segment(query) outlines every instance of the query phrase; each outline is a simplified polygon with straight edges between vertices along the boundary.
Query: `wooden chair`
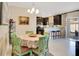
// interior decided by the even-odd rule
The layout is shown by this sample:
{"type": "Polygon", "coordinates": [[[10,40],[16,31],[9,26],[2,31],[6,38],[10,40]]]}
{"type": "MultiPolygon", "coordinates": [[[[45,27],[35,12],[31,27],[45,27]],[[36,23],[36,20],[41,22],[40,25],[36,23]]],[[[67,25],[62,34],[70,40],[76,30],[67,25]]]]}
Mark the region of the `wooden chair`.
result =
{"type": "Polygon", "coordinates": [[[32,53],[32,50],[25,46],[21,46],[21,39],[19,39],[16,35],[16,33],[12,33],[11,37],[12,35],[12,51],[13,55],[17,56],[21,56],[30,55],[31,57],[32,53]]]}

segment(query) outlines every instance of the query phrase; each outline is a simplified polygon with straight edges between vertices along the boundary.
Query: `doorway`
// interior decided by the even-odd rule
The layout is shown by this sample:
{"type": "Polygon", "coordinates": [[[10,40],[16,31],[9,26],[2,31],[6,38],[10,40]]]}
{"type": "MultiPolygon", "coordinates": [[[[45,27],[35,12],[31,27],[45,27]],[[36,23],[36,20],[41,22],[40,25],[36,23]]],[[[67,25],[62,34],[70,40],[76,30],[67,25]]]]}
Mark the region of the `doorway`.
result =
{"type": "Polygon", "coordinates": [[[67,20],[66,25],[67,23],[66,28],[67,26],[66,31],[66,37],[77,39],[79,39],[79,18],[75,17],[71,18],[67,18],[67,20]]]}

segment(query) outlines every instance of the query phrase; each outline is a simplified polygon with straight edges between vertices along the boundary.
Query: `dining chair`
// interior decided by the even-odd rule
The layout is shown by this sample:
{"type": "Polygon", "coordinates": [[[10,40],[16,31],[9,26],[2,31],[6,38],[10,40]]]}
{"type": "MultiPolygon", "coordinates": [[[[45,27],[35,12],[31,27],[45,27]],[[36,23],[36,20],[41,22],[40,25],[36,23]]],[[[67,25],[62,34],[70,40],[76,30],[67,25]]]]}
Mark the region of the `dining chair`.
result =
{"type": "Polygon", "coordinates": [[[44,50],[45,46],[44,48],[45,44],[45,37],[39,37],[38,46],[37,48],[33,49],[32,48],[34,55],[39,56],[44,56],[45,54],[44,50]]]}
{"type": "Polygon", "coordinates": [[[12,51],[13,55],[18,56],[23,56],[28,55],[32,56],[32,50],[29,48],[25,46],[21,46],[21,39],[20,39],[17,37],[15,32],[13,33],[12,33],[11,37],[12,35],[12,51]]]}
{"type": "Polygon", "coordinates": [[[49,35],[47,34],[43,35],[45,36],[45,45],[44,52],[45,50],[45,55],[47,55],[49,51],[48,45],[49,41],[49,35]]]}

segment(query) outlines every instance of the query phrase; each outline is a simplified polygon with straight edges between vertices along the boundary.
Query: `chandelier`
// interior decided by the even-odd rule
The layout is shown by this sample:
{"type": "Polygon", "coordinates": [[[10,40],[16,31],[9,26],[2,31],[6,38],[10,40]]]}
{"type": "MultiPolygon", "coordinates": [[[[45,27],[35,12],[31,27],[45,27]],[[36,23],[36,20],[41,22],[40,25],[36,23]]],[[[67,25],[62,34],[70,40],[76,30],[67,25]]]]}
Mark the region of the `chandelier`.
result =
{"type": "Polygon", "coordinates": [[[33,9],[27,9],[27,12],[31,14],[35,13],[36,14],[40,13],[39,12],[39,9],[31,8],[33,9]]]}
{"type": "MultiPolygon", "coordinates": [[[[27,9],[27,12],[31,14],[36,13],[34,14],[38,14],[39,13],[39,9],[38,9],[34,7],[30,8],[32,9],[27,9]]],[[[36,4],[31,5],[34,6],[36,4]]]]}

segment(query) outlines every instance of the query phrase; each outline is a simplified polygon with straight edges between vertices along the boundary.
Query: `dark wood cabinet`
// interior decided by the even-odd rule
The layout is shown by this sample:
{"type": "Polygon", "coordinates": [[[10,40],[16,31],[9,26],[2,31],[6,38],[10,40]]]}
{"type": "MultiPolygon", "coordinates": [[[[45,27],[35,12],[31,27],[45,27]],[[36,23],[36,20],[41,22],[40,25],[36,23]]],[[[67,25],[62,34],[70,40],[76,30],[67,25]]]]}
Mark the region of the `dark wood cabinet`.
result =
{"type": "Polygon", "coordinates": [[[2,23],[2,7],[3,3],[1,1],[0,3],[0,26],[2,23]]]}
{"type": "Polygon", "coordinates": [[[55,16],[54,17],[54,25],[61,25],[62,21],[61,19],[61,15],[57,15],[55,16]]]}
{"type": "Polygon", "coordinates": [[[37,17],[36,22],[37,22],[36,33],[38,34],[42,34],[43,36],[44,32],[44,27],[40,27],[42,26],[41,25],[45,26],[43,25],[48,25],[49,21],[48,23],[48,17],[37,17]],[[38,26],[39,24],[40,26],[38,26]]]}
{"type": "Polygon", "coordinates": [[[37,25],[43,23],[43,18],[41,17],[37,17],[36,19],[37,25]]]}
{"type": "Polygon", "coordinates": [[[44,18],[43,19],[43,25],[47,25],[48,23],[48,17],[44,18]]]}
{"type": "Polygon", "coordinates": [[[42,22],[43,25],[47,25],[48,23],[48,17],[37,17],[37,25],[40,25],[42,22]]]}

